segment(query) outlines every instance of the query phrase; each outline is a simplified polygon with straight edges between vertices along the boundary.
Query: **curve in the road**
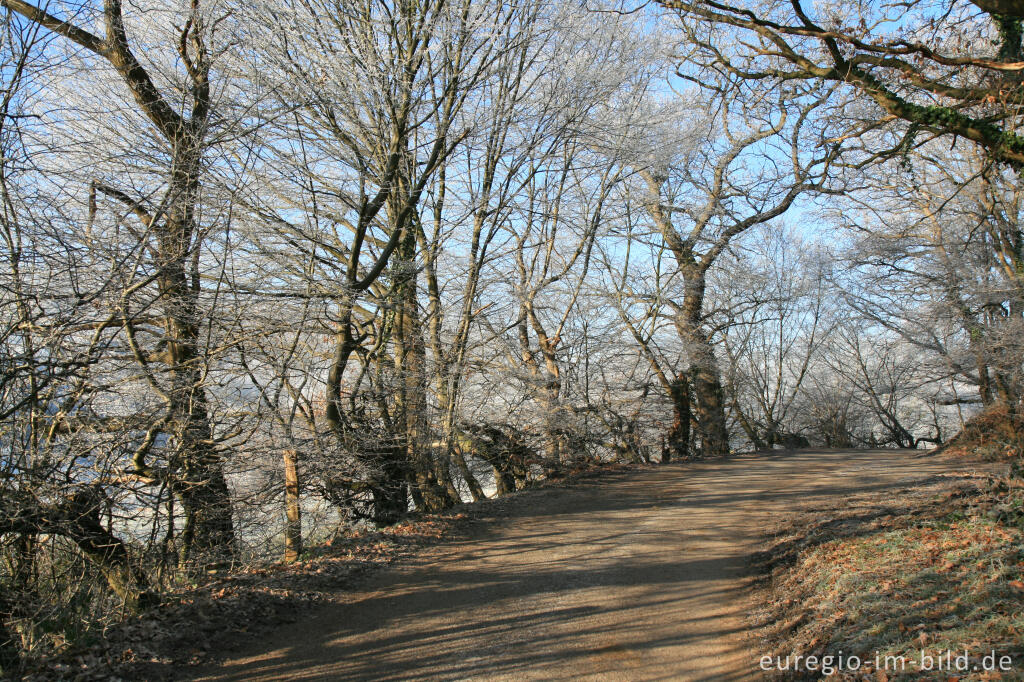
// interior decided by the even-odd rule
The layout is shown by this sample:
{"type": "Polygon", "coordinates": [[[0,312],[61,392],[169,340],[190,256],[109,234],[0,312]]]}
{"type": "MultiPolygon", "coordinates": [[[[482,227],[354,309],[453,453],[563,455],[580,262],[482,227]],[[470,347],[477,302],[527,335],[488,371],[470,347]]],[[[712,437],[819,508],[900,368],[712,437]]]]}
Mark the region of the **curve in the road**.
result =
{"type": "Polygon", "coordinates": [[[259,638],[221,664],[190,677],[205,680],[584,680],[757,680],[759,652],[746,633],[750,581],[748,563],[772,517],[800,504],[907,484],[950,469],[950,462],[911,451],[807,451],[736,457],[609,474],[575,487],[530,490],[511,501],[507,517],[484,527],[467,540],[440,545],[416,560],[377,573],[356,591],[339,596],[340,603],[319,609],[290,628],[259,638]]]}

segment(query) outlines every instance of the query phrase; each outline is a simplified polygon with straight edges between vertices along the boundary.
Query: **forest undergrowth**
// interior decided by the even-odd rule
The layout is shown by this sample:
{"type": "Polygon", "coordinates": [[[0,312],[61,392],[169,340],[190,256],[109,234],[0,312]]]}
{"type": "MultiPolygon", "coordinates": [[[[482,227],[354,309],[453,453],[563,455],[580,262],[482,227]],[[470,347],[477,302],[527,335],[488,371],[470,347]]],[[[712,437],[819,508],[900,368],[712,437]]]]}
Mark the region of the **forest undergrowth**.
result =
{"type": "MultiPolygon", "coordinates": [[[[140,613],[116,611],[80,630],[75,639],[62,634],[39,646],[36,656],[25,659],[16,679],[28,682],[58,680],[163,679],[174,670],[215,660],[234,645],[277,628],[296,623],[306,612],[340,598],[376,571],[397,562],[415,559],[439,543],[455,540],[483,524],[501,519],[518,494],[469,503],[439,514],[411,514],[395,525],[378,528],[368,525],[340,530],[329,540],[309,547],[296,563],[264,563],[221,572],[211,572],[173,590],[161,593],[152,607],[140,613]]],[[[539,482],[527,490],[555,486],[565,487],[607,472],[627,469],[634,465],[592,463],[539,482]]]]}

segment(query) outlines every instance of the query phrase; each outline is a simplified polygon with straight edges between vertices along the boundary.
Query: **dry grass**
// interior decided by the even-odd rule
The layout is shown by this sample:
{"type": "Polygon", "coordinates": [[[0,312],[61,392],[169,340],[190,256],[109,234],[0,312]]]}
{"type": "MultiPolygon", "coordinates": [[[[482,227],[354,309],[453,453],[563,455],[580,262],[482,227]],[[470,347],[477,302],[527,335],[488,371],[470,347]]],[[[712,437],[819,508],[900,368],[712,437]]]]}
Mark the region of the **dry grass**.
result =
{"type": "Polygon", "coordinates": [[[972,458],[977,457],[991,461],[1014,460],[1020,461],[1024,456],[1024,417],[1016,410],[1011,411],[1005,404],[997,404],[988,408],[969,420],[962,431],[939,449],[948,453],[972,458]]]}
{"type": "MultiPolygon", "coordinates": [[[[432,515],[411,515],[406,521],[387,528],[349,531],[328,543],[310,548],[299,562],[290,565],[274,564],[250,567],[224,574],[208,576],[204,581],[161,595],[161,604],[143,614],[125,619],[105,629],[99,640],[87,645],[69,646],[59,654],[29,661],[21,679],[28,681],[61,680],[162,679],[183,668],[217,658],[236,641],[298,621],[309,607],[334,599],[370,572],[399,560],[410,559],[431,546],[457,537],[480,525],[505,517],[516,495],[460,505],[447,513],[432,515]]],[[[593,463],[568,471],[556,479],[541,481],[530,488],[566,487],[612,472],[628,469],[633,465],[593,463]]]]}
{"type": "Polygon", "coordinates": [[[457,513],[421,516],[385,529],[352,531],[325,545],[313,548],[301,562],[252,567],[220,576],[210,576],[206,581],[162,595],[162,605],[107,629],[99,642],[66,651],[63,655],[39,661],[22,675],[24,680],[56,680],[160,679],[181,666],[203,662],[236,639],[295,622],[306,608],[328,600],[369,571],[408,556],[458,533],[470,519],[466,513],[457,513]]]}
{"type": "MultiPolygon", "coordinates": [[[[935,478],[925,485],[884,494],[856,497],[833,508],[807,510],[779,530],[760,563],[766,574],[759,620],[762,636],[774,656],[834,656],[857,656],[865,662],[858,670],[838,672],[830,679],[1024,679],[1024,485],[1019,480],[959,474],[935,478]],[[964,654],[967,670],[946,672],[922,671],[922,652],[931,657],[949,651],[964,654]],[[986,674],[984,656],[994,651],[997,657],[1010,656],[1015,670],[986,674]],[[888,671],[875,669],[876,653],[883,669],[886,656],[902,657],[907,665],[890,664],[888,671]]],[[[818,679],[822,674],[805,672],[775,672],[778,679],[818,679]]]]}

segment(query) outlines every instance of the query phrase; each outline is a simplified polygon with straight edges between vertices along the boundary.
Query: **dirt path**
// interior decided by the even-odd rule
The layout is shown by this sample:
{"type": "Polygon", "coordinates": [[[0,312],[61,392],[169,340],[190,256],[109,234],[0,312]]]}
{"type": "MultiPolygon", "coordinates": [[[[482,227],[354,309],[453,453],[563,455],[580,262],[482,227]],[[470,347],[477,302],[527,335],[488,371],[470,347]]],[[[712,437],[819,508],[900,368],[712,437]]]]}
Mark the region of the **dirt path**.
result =
{"type": "Polygon", "coordinates": [[[358,591],[339,596],[339,604],[324,607],[298,623],[249,643],[228,660],[192,679],[217,680],[401,679],[610,680],[757,680],[758,645],[745,637],[749,582],[747,561],[771,517],[799,504],[821,502],[824,498],[909,484],[950,468],[949,462],[907,451],[804,451],[754,456],[610,474],[570,489],[550,488],[525,492],[509,502],[507,517],[482,527],[468,540],[443,544],[414,561],[371,576],[358,591]]]}

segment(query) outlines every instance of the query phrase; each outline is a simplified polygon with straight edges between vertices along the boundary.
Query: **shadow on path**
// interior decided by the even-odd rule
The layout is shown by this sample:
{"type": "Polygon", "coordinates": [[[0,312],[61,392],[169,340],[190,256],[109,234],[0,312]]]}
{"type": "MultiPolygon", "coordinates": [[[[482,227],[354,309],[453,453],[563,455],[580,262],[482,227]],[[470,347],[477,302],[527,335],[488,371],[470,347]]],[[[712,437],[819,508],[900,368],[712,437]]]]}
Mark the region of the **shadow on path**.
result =
{"type": "Polygon", "coordinates": [[[222,664],[185,675],[189,679],[218,680],[437,680],[478,679],[737,680],[758,679],[758,653],[745,636],[751,559],[769,519],[799,504],[918,483],[952,467],[947,460],[918,458],[914,451],[814,451],[737,457],[608,474],[572,487],[529,490],[511,501],[508,516],[481,527],[468,539],[439,546],[416,560],[383,571],[295,625],[245,643],[222,664]]]}

